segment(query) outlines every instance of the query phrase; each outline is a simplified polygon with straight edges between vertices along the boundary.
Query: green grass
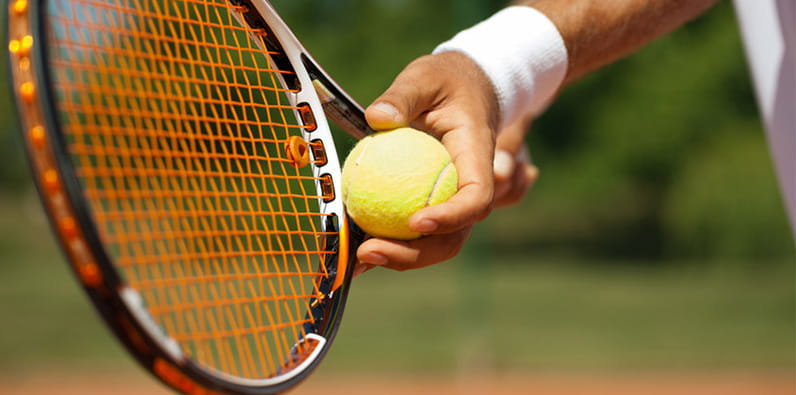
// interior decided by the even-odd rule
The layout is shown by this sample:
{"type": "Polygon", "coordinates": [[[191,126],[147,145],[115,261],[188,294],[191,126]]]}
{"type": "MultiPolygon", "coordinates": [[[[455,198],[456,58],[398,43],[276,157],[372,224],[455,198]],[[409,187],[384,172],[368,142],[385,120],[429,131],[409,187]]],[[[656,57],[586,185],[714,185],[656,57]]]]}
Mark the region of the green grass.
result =
{"type": "MultiPolygon", "coordinates": [[[[642,370],[646,369],[705,370],[748,368],[795,368],[796,330],[793,262],[775,262],[708,264],[701,262],[660,262],[653,265],[634,262],[587,262],[526,257],[485,257],[478,253],[421,271],[398,273],[376,269],[355,280],[340,334],[322,370],[368,372],[416,371],[449,372],[469,366],[486,366],[504,371],[523,370],[642,370]]],[[[0,198],[0,369],[25,370],[40,366],[68,368],[78,366],[130,366],[130,361],[93,312],[56,247],[35,198],[0,198]]]]}
{"type": "Polygon", "coordinates": [[[699,263],[652,268],[618,264],[554,262],[514,258],[500,261],[500,265],[483,269],[469,280],[463,278],[457,262],[420,272],[399,274],[375,271],[356,281],[343,329],[332,355],[339,365],[348,365],[353,369],[453,369],[473,358],[488,357],[493,367],[506,370],[525,369],[701,369],[794,367],[794,273],[792,263],[770,264],[756,273],[700,267],[699,263]],[[476,294],[466,296],[467,287],[476,294]]]}

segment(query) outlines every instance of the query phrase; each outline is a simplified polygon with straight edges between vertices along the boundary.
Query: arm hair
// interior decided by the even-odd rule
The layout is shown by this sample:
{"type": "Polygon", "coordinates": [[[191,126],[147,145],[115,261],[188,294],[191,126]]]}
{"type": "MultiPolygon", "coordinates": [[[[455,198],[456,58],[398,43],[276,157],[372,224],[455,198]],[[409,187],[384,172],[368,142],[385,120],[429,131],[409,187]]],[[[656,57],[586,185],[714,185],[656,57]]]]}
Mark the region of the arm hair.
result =
{"type": "Polygon", "coordinates": [[[700,15],[715,4],[719,0],[520,0],[514,4],[532,6],[549,17],[558,28],[565,42],[568,53],[569,64],[565,83],[572,82],[584,75],[631,53],[653,40],[670,32],[700,15]]]}

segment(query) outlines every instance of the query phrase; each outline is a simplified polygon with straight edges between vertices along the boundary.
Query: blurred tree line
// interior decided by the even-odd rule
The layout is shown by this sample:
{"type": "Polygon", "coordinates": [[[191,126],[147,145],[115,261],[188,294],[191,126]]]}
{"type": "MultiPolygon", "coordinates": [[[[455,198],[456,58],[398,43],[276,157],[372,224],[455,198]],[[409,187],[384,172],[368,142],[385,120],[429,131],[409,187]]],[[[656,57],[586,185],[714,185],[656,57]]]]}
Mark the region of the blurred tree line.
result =
{"type": "MultiPolygon", "coordinates": [[[[528,141],[543,176],[521,206],[495,212],[488,224],[498,251],[543,254],[564,254],[596,258],[646,259],[671,258],[752,262],[794,259],[794,245],[769,157],[731,4],[726,0],[701,18],[635,54],[581,80],[565,90],[557,102],[533,126],[528,141]]],[[[444,0],[276,0],[272,1],[318,61],[359,101],[366,105],[386,89],[394,76],[412,59],[430,52],[436,44],[501,7],[503,1],[444,0]]],[[[10,96],[0,94],[0,119],[0,191],[24,191],[30,188],[10,96]]],[[[2,92],[9,92],[6,79],[1,79],[2,92]]],[[[8,75],[4,61],[1,72],[8,75]]]]}

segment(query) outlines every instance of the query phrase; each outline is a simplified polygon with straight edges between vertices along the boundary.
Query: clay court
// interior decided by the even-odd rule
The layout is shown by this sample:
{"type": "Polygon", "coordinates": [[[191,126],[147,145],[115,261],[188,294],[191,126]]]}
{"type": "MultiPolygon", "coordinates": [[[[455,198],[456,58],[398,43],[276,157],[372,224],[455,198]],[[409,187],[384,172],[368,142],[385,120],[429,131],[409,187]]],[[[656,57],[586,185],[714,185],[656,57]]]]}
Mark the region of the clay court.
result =
{"type": "MultiPolygon", "coordinates": [[[[510,375],[482,380],[461,379],[437,377],[415,378],[405,376],[383,377],[359,377],[347,375],[341,377],[317,376],[311,378],[291,393],[296,395],[323,393],[330,395],[368,395],[372,394],[395,395],[411,394],[416,395],[491,394],[500,395],[523,394],[573,395],[580,394],[601,395],[627,395],[636,394],[659,395],[796,395],[796,376],[789,372],[738,372],[690,374],[637,374],[633,375],[609,374],[554,374],[531,376],[510,375]]],[[[0,393],[11,395],[41,395],[57,393],[63,395],[113,394],[120,395],[166,395],[172,393],[143,374],[122,373],[117,376],[105,374],[100,377],[89,377],[84,373],[73,375],[62,372],[56,374],[1,378],[0,393]]]]}

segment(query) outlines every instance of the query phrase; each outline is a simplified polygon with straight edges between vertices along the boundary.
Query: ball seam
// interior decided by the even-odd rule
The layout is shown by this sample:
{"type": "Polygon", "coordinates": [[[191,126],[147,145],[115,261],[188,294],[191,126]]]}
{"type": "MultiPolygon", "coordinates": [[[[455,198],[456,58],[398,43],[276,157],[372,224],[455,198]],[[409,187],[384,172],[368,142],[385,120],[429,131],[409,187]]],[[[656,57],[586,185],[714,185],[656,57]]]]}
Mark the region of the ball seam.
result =
{"type": "Polygon", "coordinates": [[[435,193],[449,171],[451,171],[451,167],[453,163],[449,161],[442,169],[438,174],[436,179],[427,197],[424,207],[428,207],[435,193]]]}

